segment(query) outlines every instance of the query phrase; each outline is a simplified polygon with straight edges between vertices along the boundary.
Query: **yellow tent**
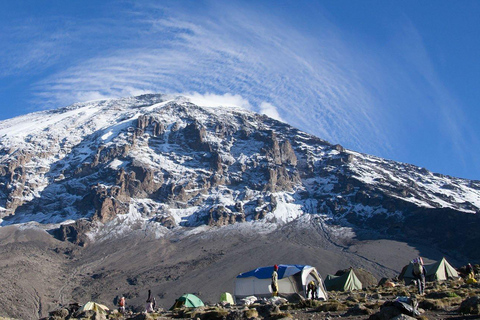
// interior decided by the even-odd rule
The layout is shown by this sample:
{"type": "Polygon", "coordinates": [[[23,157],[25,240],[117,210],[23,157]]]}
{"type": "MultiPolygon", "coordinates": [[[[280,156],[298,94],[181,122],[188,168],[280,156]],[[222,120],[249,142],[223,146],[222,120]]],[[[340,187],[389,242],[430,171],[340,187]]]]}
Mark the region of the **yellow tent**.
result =
{"type": "Polygon", "coordinates": [[[104,305],[100,304],[91,301],[89,302],[88,302],[80,308],[77,312],[80,313],[85,311],[92,310],[98,313],[105,314],[109,311],[109,308],[104,305]]]}

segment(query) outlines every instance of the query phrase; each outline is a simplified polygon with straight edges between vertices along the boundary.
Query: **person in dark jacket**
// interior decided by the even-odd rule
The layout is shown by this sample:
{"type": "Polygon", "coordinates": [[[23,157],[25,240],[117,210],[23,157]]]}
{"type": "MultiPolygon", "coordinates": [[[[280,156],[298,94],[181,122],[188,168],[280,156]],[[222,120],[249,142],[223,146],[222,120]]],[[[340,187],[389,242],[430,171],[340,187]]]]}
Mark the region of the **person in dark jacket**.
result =
{"type": "Polygon", "coordinates": [[[317,290],[317,285],[316,285],[314,280],[312,280],[308,283],[307,288],[307,292],[306,294],[307,300],[311,291],[311,300],[318,299],[317,290]]]}
{"type": "Polygon", "coordinates": [[[416,281],[419,294],[420,295],[424,295],[425,286],[425,282],[426,270],[423,264],[423,260],[420,256],[412,261],[413,265],[412,271],[412,275],[416,281]]]}
{"type": "Polygon", "coordinates": [[[152,299],[151,290],[148,290],[148,297],[146,301],[146,313],[149,313],[154,311],[154,306],[155,300],[153,297],[152,299]]]}

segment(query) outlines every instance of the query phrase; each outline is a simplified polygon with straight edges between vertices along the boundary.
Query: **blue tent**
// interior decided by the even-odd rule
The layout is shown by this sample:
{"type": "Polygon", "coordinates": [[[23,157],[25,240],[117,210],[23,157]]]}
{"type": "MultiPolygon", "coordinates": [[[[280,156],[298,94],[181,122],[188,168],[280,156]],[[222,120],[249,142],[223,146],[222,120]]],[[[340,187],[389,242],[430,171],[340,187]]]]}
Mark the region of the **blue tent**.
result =
{"type": "MultiPolygon", "coordinates": [[[[317,296],[322,299],[327,300],[327,293],[324,286],[322,278],[314,267],[307,265],[294,265],[280,264],[278,267],[278,278],[279,294],[283,296],[288,296],[294,294],[298,294],[306,298],[306,287],[309,282],[313,280],[317,285],[317,296]]],[[[235,283],[235,295],[237,299],[244,298],[248,296],[265,297],[271,297],[272,293],[271,284],[271,277],[275,266],[267,266],[254,269],[250,271],[239,274],[236,278],[235,283]]]]}
{"type": "MultiPolygon", "coordinates": [[[[242,278],[255,277],[259,279],[270,279],[273,272],[274,266],[266,266],[268,267],[263,267],[252,270],[238,275],[237,278],[242,278]]],[[[311,266],[305,265],[291,265],[280,264],[278,267],[278,279],[280,279],[294,275],[300,272],[306,268],[311,268],[311,266]]]]}

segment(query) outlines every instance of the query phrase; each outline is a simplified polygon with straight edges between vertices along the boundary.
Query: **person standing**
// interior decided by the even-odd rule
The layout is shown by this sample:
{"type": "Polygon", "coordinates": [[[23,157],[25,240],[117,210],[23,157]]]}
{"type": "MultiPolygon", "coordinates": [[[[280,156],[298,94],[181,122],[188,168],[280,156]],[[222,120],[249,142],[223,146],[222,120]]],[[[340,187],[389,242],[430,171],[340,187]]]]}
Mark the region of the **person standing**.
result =
{"type": "Polygon", "coordinates": [[[154,297],[153,299],[151,295],[151,291],[149,288],[148,293],[148,297],[146,301],[146,313],[150,313],[154,311],[153,302],[154,304],[154,297]]]}
{"type": "Polygon", "coordinates": [[[467,279],[471,278],[475,278],[475,275],[473,265],[472,267],[471,263],[468,263],[466,267],[467,279]]]}
{"type": "Polygon", "coordinates": [[[317,287],[314,280],[312,280],[308,283],[307,288],[307,292],[306,296],[308,300],[308,298],[311,291],[311,300],[318,299],[317,291],[317,287]]]}
{"type": "Polygon", "coordinates": [[[277,274],[278,269],[278,265],[274,265],[273,269],[271,286],[272,288],[272,296],[278,296],[278,272],[277,274]]]}
{"type": "Polygon", "coordinates": [[[125,312],[125,298],[126,297],[122,296],[119,301],[118,305],[119,305],[118,311],[122,314],[126,313],[125,312]]]}
{"type": "Polygon", "coordinates": [[[413,265],[412,274],[417,283],[417,284],[419,295],[424,295],[425,286],[425,282],[426,270],[423,264],[423,260],[420,256],[412,261],[413,265]]]}

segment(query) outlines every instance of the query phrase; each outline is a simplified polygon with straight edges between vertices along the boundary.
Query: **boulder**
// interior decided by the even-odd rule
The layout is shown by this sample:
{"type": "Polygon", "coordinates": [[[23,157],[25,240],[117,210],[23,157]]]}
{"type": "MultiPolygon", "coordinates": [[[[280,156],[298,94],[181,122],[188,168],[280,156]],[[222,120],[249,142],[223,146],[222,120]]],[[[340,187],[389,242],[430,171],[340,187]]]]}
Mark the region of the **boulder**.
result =
{"type": "Polygon", "coordinates": [[[399,315],[389,320],[416,320],[416,318],[403,314],[402,314],[400,315],[399,315]]]}
{"type": "Polygon", "coordinates": [[[66,319],[69,315],[69,310],[64,308],[58,310],[56,310],[49,313],[50,318],[52,318],[56,320],[66,319]]]}
{"type": "Polygon", "coordinates": [[[463,314],[476,314],[476,315],[480,314],[480,306],[479,308],[480,302],[480,296],[473,296],[475,297],[470,297],[464,300],[461,304],[459,308],[459,312],[463,314]]]}
{"type": "Polygon", "coordinates": [[[402,313],[401,310],[393,306],[388,306],[380,308],[380,311],[372,315],[367,319],[371,320],[389,320],[403,314],[402,313]]]}

